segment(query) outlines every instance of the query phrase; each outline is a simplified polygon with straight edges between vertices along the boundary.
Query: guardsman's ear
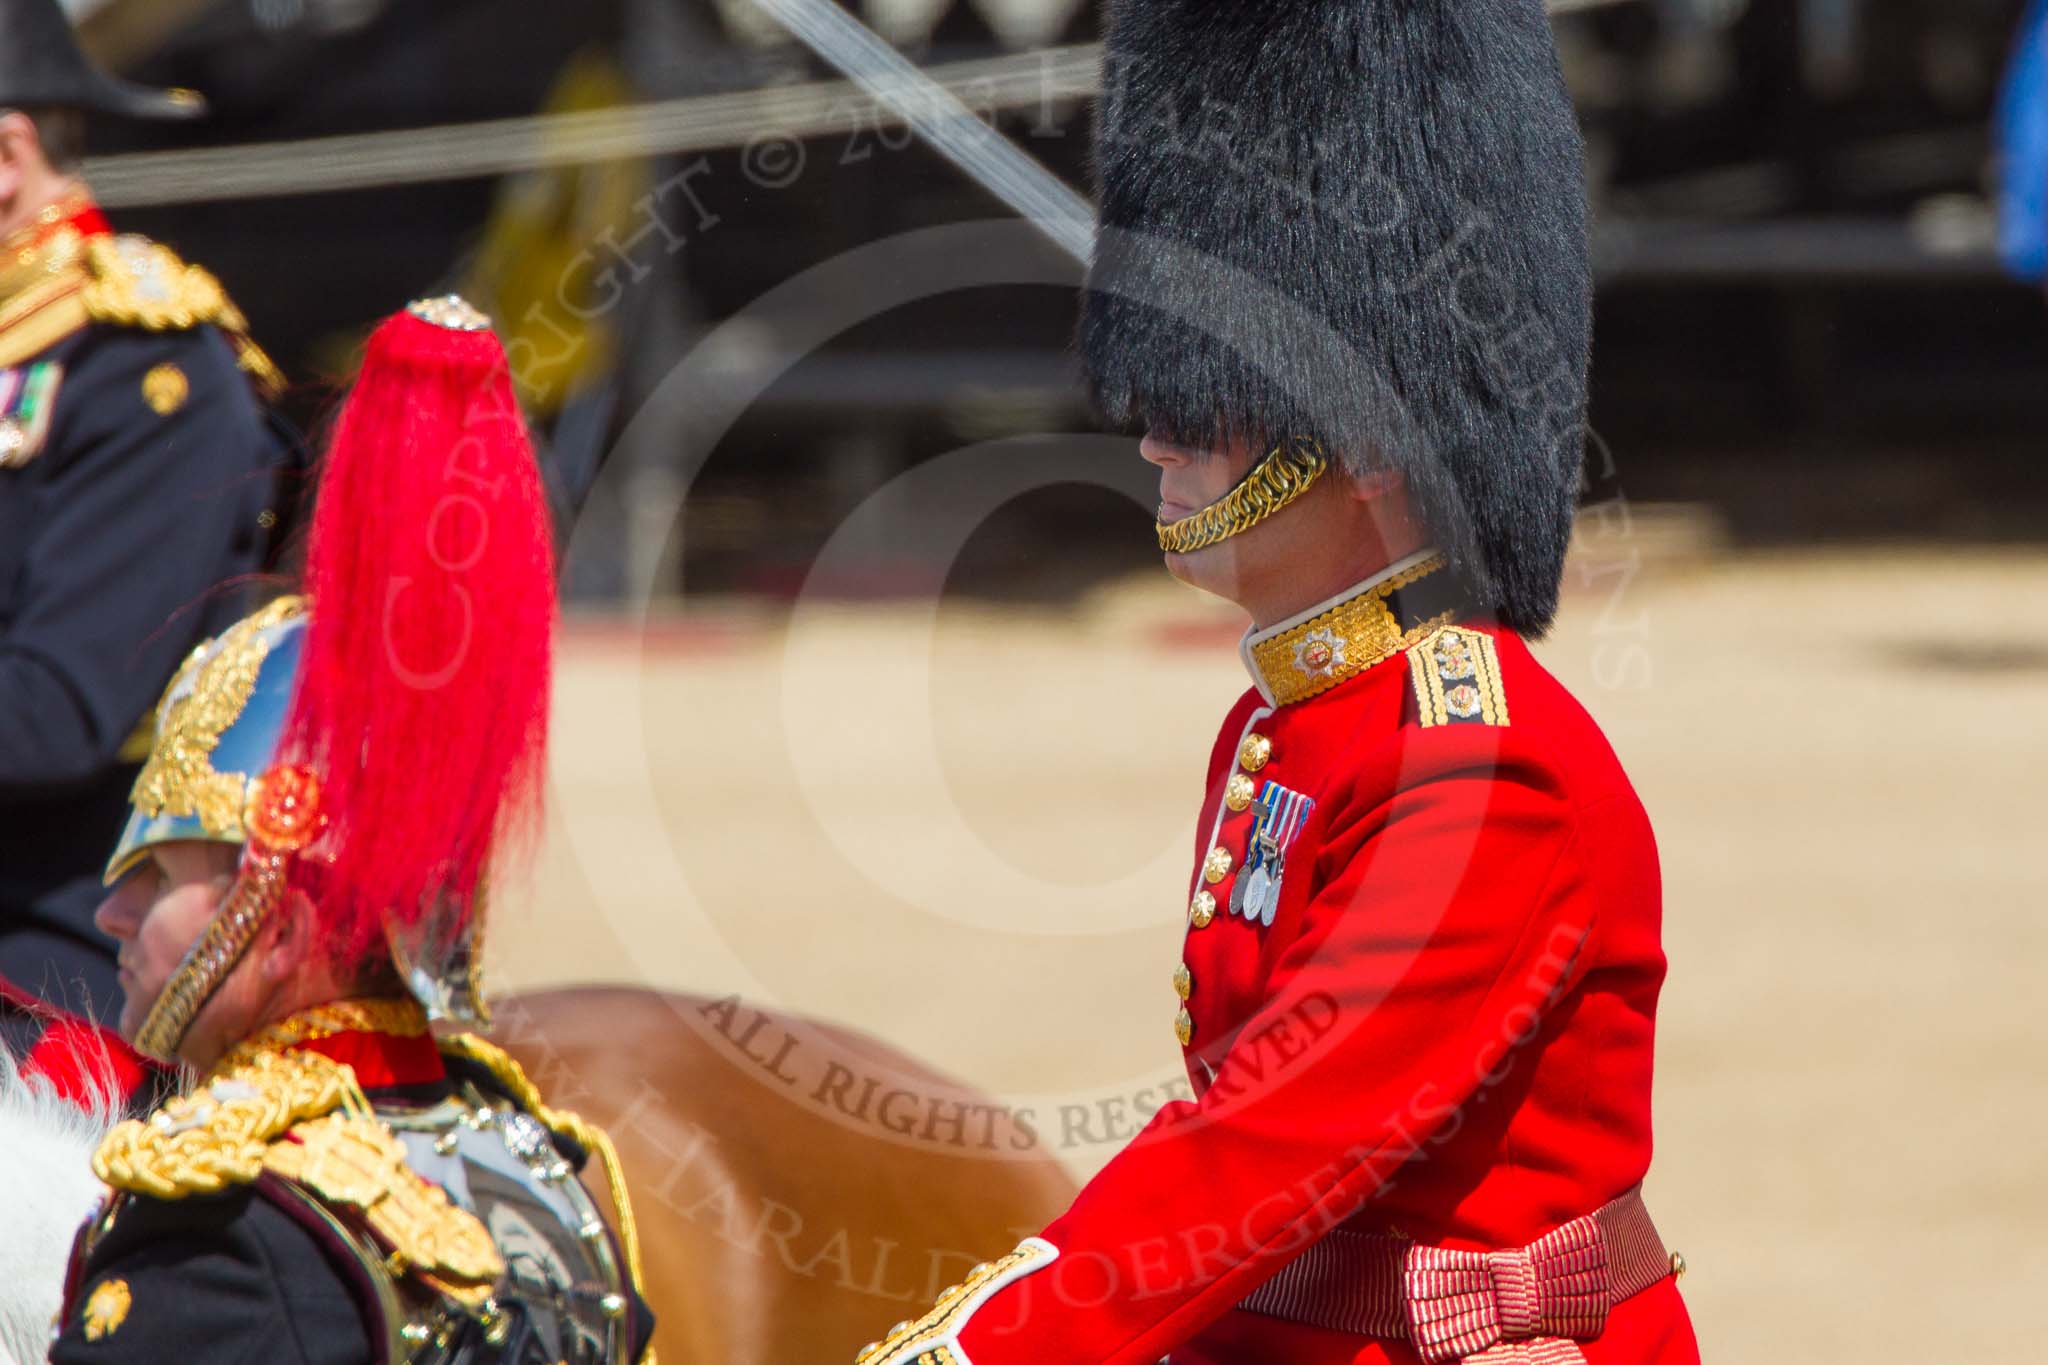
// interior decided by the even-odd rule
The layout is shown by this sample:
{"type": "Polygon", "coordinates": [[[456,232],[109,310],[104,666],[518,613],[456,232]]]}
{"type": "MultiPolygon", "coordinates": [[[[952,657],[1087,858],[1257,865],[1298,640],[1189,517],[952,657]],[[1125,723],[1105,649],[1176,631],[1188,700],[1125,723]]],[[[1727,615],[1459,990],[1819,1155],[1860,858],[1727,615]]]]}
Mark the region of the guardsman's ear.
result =
{"type": "Polygon", "coordinates": [[[310,899],[298,888],[289,888],[281,899],[262,931],[264,936],[257,945],[262,955],[261,969],[265,985],[276,986],[299,976],[305,968],[314,937],[316,911],[310,899]]]}
{"type": "Polygon", "coordinates": [[[1364,504],[1380,500],[1405,491],[1405,480],[1401,472],[1386,468],[1376,468],[1359,474],[1345,474],[1351,498],[1364,504]]]}

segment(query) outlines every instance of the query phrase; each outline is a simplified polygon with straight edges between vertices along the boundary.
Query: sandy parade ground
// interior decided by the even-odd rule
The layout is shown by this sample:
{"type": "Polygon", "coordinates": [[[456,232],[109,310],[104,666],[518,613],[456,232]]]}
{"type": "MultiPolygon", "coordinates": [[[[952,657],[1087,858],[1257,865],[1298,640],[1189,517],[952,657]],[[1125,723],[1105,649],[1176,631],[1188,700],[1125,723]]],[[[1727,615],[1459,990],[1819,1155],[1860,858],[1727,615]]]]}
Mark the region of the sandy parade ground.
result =
{"type": "MultiPolygon", "coordinates": [[[[1728,553],[1645,521],[1577,558],[1561,625],[1538,652],[1602,721],[1646,800],[1663,849],[1671,974],[1660,1015],[1657,1160],[1647,1190],[1661,1228],[1693,1268],[1684,1285],[1709,1361],[2033,1361],[2040,1352],[2027,1323],[2048,1273],[2048,1183],[2039,1136],[2048,1117],[2040,832],[2047,823],[2048,553],[1941,548],[1728,553]]],[[[500,990],[604,979],[750,1000],[870,1031],[1027,1114],[1046,1145],[1080,1176],[1097,1168],[1179,1075],[1171,991],[1203,764],[1221,715],[1243,687],[1232,612],[1155,574],[1104,587],[1070,608],[690,602],[648,622],[571,618],[559,673],[553,811],[535,890],[498,911],[493,965],[500,990]]]]}

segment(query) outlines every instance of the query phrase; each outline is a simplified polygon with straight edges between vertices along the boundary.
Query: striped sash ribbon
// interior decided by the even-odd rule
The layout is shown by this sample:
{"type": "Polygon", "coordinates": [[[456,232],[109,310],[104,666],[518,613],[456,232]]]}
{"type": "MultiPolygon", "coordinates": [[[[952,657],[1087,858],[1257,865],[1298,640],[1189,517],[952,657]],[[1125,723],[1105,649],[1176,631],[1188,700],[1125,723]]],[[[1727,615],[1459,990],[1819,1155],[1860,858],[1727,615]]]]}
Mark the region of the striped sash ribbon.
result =
{"type": "Polygon", "coordinates": [[[1244,1310],[1330,1330],[1412,1341],[1424,1362],[1469,1365],[1584,1365],[1577,1342],[1599,1337],[1610,1307],[1670,1275],[1671,1261],[1636,1189],[1589,1215],[1574,1219],[1525,1247],[1493,1252],[1474,1252],[1422,1245],[1395,1237],[1334,1230],[1241,1303],[1244,1310]]]}

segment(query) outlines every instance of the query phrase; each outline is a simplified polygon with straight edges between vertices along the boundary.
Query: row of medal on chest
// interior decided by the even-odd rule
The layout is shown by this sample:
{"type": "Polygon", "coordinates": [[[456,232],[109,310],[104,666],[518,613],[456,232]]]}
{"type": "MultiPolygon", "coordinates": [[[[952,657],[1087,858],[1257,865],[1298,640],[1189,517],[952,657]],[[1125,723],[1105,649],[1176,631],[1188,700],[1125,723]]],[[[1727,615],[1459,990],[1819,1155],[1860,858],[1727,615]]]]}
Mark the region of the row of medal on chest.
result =
{"type": "MultiPolygon", "coordinates": [[[[1314,810],[1315,800],[1269,779],[1261,786],[1253,775],[1265,769],[1275,755],[1272,739],[1254,732],[1245,736],[1238,751],[1236,769],[1227,782],[1222,803],[1232,813],[1254,812],[1241,867],[1220,838],[1210,847],[1203,861],[1200,885],[1189,907],[1189,924],[1195,932],[1211,926],[1221,907],[1218,894],[1235,869],[1237,875],[1227,892],[1229,913],[1256,925],[1271,926],[1277,909],[1287,852],[1314,810]]],[[[1187,1006],[1194,990],[1192,971],[1184,960],[1173,973],[1173,985],[1181,1004],[1174,1028],[1183,1048],[1191,1043],[1195,1026],[1187,1006]]]]}

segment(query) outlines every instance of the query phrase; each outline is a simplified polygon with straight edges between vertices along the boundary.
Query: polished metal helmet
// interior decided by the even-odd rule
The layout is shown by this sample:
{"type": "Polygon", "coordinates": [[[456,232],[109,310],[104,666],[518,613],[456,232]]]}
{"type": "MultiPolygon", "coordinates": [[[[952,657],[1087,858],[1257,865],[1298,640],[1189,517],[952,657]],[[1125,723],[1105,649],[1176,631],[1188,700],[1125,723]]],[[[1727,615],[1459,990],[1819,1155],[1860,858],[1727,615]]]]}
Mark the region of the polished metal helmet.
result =
{"type": "MultiPolygon", "coordinates": [[[[158,707],[152,749],[131,793],[131,813],[104,875],[109,887],[125,876],[156,846],[175,841],[198,841],[240,847],[248,843],[264,778],[278,763],[310,621],[308,600],[295,595],[279,598],[196,648],[173,680],[158,707]]],[[[483,914],[430,915],[410,924],[387,920],[383,939],[406,985],[433,1016],[479,1026],[488,1019],[481,978],[483,914]]],[[[299,851],[299,857],[323,858],[316,843],[299,851]]]]}
{"type": "Polygon", "coordinates": [[[158,706],[152,750],[131,794],[131,815],[105,871],[109,887],[122,878],[155,846],[172,841],[202,841],[238,846],[246,841],[244,818],[252,781],[273,763],[283,732],[302,649],[306,620],[304,598],[282,597],[196,648],[176,675],[158,706]]]}
{"type": "Polygon", "coordinates": [[[151,754],[132,791],[133,812],[106,870],[109,883],[129,873],[152,847],[183,840],[241,846],[237,879],[135,1032],[140,1050],[170,1060],[196,1016],[290,893],[312,907],[307,944],[344,973],[372,969],[386,957],[433,1016],[484,1023],[479,950],[487,882],[495,865],[531,847],[542,787],[555,608],[552,529],[535,459],[512,390],[505,352],[479,312],[454,297],[419,301],[378,327],[329,446],[310,534],[302,597],[282,597],[199,648],[175,677],[160,706],[151,754]]]}

